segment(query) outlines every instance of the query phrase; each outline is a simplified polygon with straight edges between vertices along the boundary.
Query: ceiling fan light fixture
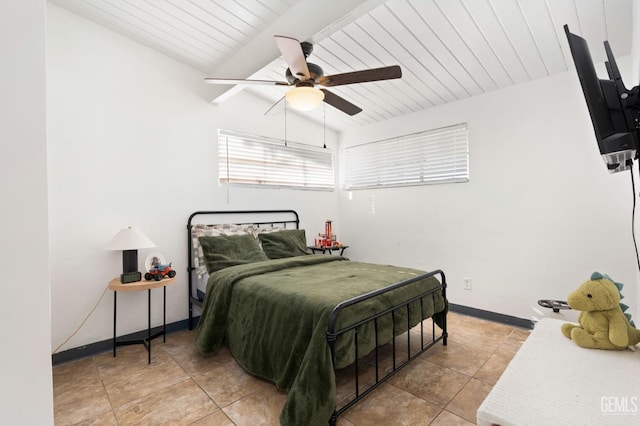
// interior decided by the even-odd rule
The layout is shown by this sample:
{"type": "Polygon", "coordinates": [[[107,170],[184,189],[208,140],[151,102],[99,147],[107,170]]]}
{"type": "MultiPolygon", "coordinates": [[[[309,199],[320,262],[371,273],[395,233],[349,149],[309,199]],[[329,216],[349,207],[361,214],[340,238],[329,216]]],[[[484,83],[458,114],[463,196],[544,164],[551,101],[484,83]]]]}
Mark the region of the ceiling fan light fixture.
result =
{"type": "Polygon", "coordinates": [[[285,97],[290,106],[301,111],[310,111],[320,106],[325,96],[324,92],[316,88],[305,86],[296,87],[286,92],[285,97]]]}

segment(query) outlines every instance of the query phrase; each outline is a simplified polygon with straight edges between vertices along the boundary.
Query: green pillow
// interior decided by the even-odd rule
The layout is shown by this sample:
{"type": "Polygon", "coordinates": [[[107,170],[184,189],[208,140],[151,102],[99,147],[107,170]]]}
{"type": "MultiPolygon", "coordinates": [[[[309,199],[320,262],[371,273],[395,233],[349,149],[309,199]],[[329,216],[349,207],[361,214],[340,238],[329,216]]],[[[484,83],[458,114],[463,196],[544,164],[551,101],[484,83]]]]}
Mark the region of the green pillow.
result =
{"type": "Polygon", "coordinates": [[[211,273],[231,266],[269,260],[266,255],[262,252],[255,238],[251,235],[244,235],[220,236],[205,236],[198,238],[203,250],[207,269],[211,273]]]}
{"type": "Polygon", "coordinates": [[[262,249],[269,259],[275,259],[298,256],[310,254],[307,249],[305,231],[297,229],[295,230],[283,230],[271,233],[265,233],[257,234],[262,244],[262,249]]]}

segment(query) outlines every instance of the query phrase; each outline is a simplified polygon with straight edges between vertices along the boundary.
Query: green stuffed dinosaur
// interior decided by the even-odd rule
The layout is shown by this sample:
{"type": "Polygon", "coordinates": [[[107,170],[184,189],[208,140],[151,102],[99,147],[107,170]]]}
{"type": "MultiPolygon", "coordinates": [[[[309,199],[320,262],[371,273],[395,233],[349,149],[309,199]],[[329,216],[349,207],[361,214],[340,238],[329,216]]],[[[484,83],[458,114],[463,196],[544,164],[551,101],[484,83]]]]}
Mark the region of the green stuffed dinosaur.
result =
{"type": "Polygon", "coordinates": [[[616,283],[606,275],[594,272],[590,280],[584,283],[568,296],[567,302],[572,309],[581,311],[578,318],[579,325],[566,323],[561,326],[561,330],[566,337],[572,339],[579,347],[588,348],[619,350],[623,350],[640,343],[640,330],[635,329],[629,315],[624,313],[628,306],[620,303],[622,296],[620,292],[622,284],[616,283]]]}

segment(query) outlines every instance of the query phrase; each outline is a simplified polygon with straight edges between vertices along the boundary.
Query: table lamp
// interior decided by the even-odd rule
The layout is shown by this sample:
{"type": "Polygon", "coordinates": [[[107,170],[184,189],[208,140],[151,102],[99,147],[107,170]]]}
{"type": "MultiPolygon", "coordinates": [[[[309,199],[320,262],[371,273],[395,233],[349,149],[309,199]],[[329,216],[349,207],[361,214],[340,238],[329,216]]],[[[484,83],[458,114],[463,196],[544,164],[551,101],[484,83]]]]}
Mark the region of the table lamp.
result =
{"type": "Polygon", "coordinates": [[[123,268],[123,272],[121,275],[121,284],[141,281],[142,276],[138,269],[138,262],[137,251],[138,249],[155,247],[156,245],[138,229],[133,227],[129,227],[123,229],[117,233],[107,245],[104,249],[111,250],[122,250],[123,268]]]}

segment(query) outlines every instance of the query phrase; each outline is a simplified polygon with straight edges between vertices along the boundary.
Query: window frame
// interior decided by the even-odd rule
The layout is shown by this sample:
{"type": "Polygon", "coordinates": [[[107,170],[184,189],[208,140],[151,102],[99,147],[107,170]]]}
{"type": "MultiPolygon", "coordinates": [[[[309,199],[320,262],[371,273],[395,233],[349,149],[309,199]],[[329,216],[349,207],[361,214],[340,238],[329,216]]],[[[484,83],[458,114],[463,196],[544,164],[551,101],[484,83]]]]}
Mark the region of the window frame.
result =
{"type": "Polygon", "coordinates": [[[218,129],[218,184],[238,187],[271,188],[323,191],[335,191],[336,186],[335,165],[335,156],[333,150],[296,142],[222,129],[218,129]]]}
{"type": "Polygon", "coordinates": [[[417,186],[451,183],[463,183],[469,181],[469,156],[468,127],[467,123],[457,124],[346,147],[342,151],[340,157],[342,176],[342,190],[349,191],[367,189],[417,186]]]}

